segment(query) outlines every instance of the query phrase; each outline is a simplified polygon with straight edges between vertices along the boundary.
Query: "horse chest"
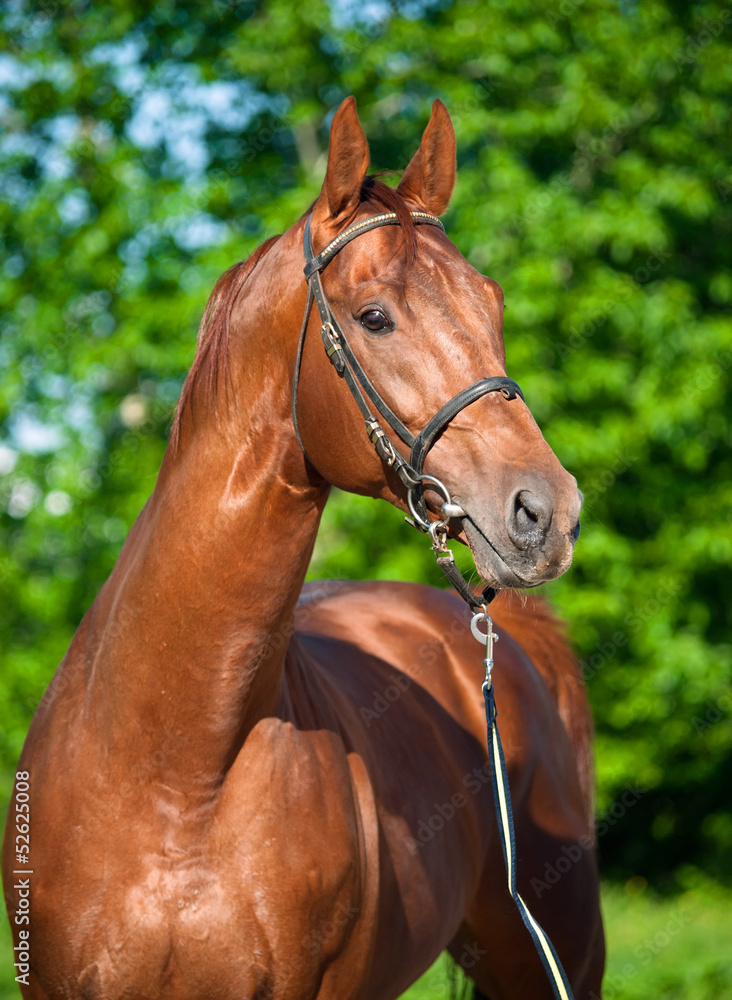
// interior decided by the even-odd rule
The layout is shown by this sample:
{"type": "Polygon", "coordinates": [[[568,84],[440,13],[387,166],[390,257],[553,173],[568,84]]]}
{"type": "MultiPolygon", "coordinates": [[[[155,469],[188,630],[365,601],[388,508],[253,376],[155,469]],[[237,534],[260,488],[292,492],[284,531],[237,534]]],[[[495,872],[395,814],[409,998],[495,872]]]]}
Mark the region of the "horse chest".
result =
{"type": "Polygon", "coordinates": [[[47,861],[39,855],[45,875],[37,896],[37,939],[45,960],[39,971],[49,995],[67,996],[77,988],[84,1000],[133,996],[191,1000],[269,996],[276,983],[276,996],[296,1000],[314,993],[325,968],[336,974],[339,955],[361,936],[363,882],[359,830],[347,777],[334,782],[333,766],[329,773],[330,795],[313,772],[318,755],[302,749],[296,761],[274,751],[271,766],[255,768],[251,760],[237,762],[214,805],[192,820],[161,793],[115,804],[102,823],[93,821],[91,811],[73,826],[71,836],[47,838],[47,861]],[[50,928],[41,942],[41,925],[50,928]],[[62,916],[57,901],[64,900],[62,916]]]}
{"type": "Polygon", "coordinates": [[[269,996],[276,983],[276,996],[295,1000],[313,994],[313,987],[358,930],[361,905],[357,882],[344,871],[336,886],[309,857],[308,864],[264,841],[256,851],[248,851],[245,843],[230,851],[230,857],[219,856],[213,845],[190,863],[172,865],[149,859],[124,871],[108,872],[105,885],[91,883],[84,874],[75,891],[60,892],[57,884],[39,896],[35,938],[44,960],[38,970],[49,996],[67,996],[75,983],[83,1000],[109,1000],[128,996],[188,1000],[269,996]],[[54,908],[44,912],[43,896],[56,900],[65,895],[65,918],[54,908]],[[54,929],[44,935],[43,925],[54,929]]]}

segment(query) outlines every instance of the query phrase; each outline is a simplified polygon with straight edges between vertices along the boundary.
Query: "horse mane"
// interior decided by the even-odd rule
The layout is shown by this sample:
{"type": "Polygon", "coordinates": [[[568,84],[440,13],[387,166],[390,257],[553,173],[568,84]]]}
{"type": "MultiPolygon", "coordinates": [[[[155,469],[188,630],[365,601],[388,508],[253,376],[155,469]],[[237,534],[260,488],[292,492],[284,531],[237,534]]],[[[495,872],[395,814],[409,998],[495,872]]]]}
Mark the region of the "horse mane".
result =
{"type": "MultiPolygon", "coordinates": [[[[181,392],[171,428],[170,441],[172,448],[176,449],[180,445],[183,417],[187,408],[191,405],[195,388],[199,382],[204,382],[207,394],[213,397],[220,377],[229,379],[229,355],[228,351],[231,316],[235,302],[244,285],[260,261],[280,236],[273,236],[260,245],[247,259],[232,266],[219,278],[209,298],[199,327],[196,354],[181,392]]],[[[379,179],[379,175],[370,175],[363,180],[360,193],[360,204],[369,203],[379,210],[393,212],[397,215],[404,235],[407,263],[411,265],[416,255],[416,228],[408,206],[400,194],[379,179]]],[[[302,218],[312,211],[313,203],[302,218]]]]}
{"type": "Polygon", "coordinates": [[[229,357],[228,350],[231,314],[236,300],[245,283],[259,262],[280,237],[277,235],[269,238],[254,251],[248,258],[233,265],[219,277],[209,298],[199,327],[196,354],[180,395],[170,433],[170,443],[174,450],[180,445],[183,416],[188,406],[192,404],[193,393],[198,382],[203,381],[210,396],[215,393],[220,374],[227,380],[229,376],[229,357]]]}
{"type": "Polygon", "coordinates": [[[549,687],[556,701],[558,711],[574,752],[579,782],[590,830],[594,830],[594,762],[592,749],[594,728],[585,686],[576,657],[566,637],[563,623],[556,617],[544,599],[523,593],[501,591],[493,605],[497,622],[506,629],[527,653],[549,687]]]}

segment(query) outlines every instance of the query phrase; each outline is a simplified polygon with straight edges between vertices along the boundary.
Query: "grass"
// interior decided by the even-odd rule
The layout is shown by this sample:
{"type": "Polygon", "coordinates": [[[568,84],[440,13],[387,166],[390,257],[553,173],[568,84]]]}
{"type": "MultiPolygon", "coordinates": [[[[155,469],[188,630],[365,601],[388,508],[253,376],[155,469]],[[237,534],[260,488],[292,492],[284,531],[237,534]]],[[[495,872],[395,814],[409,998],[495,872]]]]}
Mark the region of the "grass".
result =
{"type": "MultiPolygon", "coordinates": [[[[606,884],[602,893],[609,952],[603,995],[604,1000],[698,1000],[732,1000],[732,894],[708,883],[692,885],[686,893],[669,899],[661,899],[648,890],[640,879],[631,879],[625,887],[606,884]]],[[[403,996],[402,1000],[449,1000],[448,964],[443,955],[403,996]]],[[[12,967],[10,931],[4,918],[0,924],[0,1000],[19,1000],[12,967]]]]}

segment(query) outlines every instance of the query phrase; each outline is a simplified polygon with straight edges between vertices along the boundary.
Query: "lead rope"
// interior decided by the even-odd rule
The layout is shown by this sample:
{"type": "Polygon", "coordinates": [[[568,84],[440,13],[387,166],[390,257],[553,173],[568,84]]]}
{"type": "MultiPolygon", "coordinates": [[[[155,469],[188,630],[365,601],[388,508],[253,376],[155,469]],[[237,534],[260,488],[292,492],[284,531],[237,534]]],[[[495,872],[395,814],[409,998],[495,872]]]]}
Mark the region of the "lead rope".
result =
{"type": "MultiPolygon", "coordinates": [[[[453,502],[446,486],[438,479],[422,472],[424,459],[436,436],[459,411],[488,392],[501,391],[509,400],[523,395],[515,382],[503,376],[483,379],[459,393],[443,406],[416,439],[385,403],[368,379],[330,308],[320,280],[320,272],[345,244],[363,233],[379,227],[399,223],[396,213],[387,212],[355,224],[339,235],[318,254],[314,255],[310,233],[310,217],[304,228],[305,275],[308,283],[308,296],[297,349],[292,390],[292,418],[297,439],[304,453],[297,417],[297,396],[304,343],[313,304],[317,304],[321,319],[321,335],[326,352],[338,375],[344,378],[364,418],[368,435],[381,459],[396,471],[407,490],[407,501],[412,518],[407,522],[429,535],[437,563],[453,587],[474,613],[471,623],[472,635],[486,645],[484,693],[488,734],[488,750],[497,823],[507,874],[509,891],[533,940],[557,1000],[574,1000],[564,969],[549,939],[530,913],[516,888],[516,852],[514,826],[506,765],[497,726],[497,714],[492,686],[493,644],[498,638],[486,609],[498,591],[489,585],[478,596],[462,575],[447,544],[449,519],[466,516],[461,507],[453,502]],[[412,450],[409,462],[399,455],[366,400],[371,402],[379,413],[412,450]],[[430,521],[423,496],[425,483],[442,495],[441,520],[430,521]],[[477,627],[480,621],[486,622],[487,631],[484,635],[477,627]]],[[[413,221],[444,228],[438,218],[423,212],[412,212],[413,221]]]]}
{"type": "Polygon", "coordinates": [[[471,618],[471,632],[478,641],[485,644],[485,678],[482,685],[486,715],[490,771],[497,825],[507,876],[508,889],[530,934],[557,1000],[574,1000],[572,990],[561,962],[549,938],[531,914],[516,886],[516,848],[513,816],[506,764],[497,724],[497,716],[492,679],[493,659],[493,645],[500,638],[493,630],[493,623],[485,606],[471,618]],[[486,623],[486,634],[477,627],[482,622],[486,623]]]}

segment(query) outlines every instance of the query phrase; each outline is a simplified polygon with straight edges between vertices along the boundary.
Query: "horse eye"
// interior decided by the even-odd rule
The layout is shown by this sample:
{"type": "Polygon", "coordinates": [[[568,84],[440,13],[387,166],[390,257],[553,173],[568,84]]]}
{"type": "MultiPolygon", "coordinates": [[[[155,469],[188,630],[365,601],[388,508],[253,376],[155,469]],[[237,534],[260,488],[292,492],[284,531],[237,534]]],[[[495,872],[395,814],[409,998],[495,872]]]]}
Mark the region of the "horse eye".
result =
{"type": "Polygon", "coordinates": [[[389,326],[389,322],[385,315],[380,310],[369,310],[360,317],[362,325],[368,330],[372,332],[379,332],[384,330],[389,326]]]}

